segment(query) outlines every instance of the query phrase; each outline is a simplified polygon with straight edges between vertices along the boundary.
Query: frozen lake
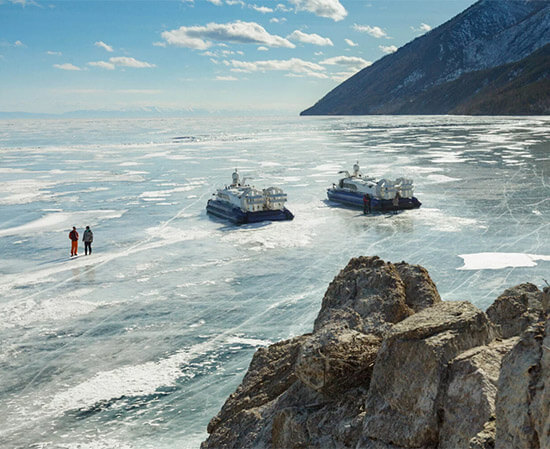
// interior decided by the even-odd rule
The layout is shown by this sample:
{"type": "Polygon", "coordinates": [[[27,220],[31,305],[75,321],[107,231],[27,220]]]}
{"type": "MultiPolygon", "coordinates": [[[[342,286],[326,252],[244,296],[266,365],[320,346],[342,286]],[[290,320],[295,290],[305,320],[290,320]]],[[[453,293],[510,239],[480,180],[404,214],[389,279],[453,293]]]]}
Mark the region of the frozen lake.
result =
{"type": "Polygon", "coordinates": [[[485,309],[505,288],[527,281],[542,287],[550,277],[550,117],[498,118],[469,117],[381,117],[293,118],[204,118],[137,120],[0,120],[0,448],[136,449],[197,448],[206,436],[206,425],[241,380],[256,347],[310,331],[329,282],[352,256],[375,255],[395,263],[402,260],[427,267],[445,300],[468,300],[485,309]],[[338,170],[350,169],[357,159],[364,174],[376,177],[413,177],[422,208],[394,215],[363,216],[361,212],[332,206],[326,200],[326,188],[338,179],[338,170]],[[257,187],[280,186],[289,194],[288,208],[296,215],[294,221],[236,227],[205,215],[206,202],[215,189],[229,183],[235,167],[257,187]],[[70,260],[68,232],[75,225],[81,234],[87,224],[94,232],[93,255],[70,260]]]}

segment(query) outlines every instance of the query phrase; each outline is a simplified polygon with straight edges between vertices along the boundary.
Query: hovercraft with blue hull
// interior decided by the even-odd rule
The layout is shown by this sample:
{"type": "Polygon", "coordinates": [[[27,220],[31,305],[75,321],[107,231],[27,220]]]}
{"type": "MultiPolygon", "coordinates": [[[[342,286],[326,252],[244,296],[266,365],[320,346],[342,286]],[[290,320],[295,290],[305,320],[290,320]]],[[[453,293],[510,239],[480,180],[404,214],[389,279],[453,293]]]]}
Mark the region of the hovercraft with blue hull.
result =
{"type": "Polygon", "coordinates": [[[284,206],[287,200],[287,196],[279,187],[271,187],[261,190],[259,190],[245,183],[245,181],[241,182],[239,174],[236,169],[232,176],[232,184],[221,189],[218,189],[213,198],[208,200],[206,208],[208,214],[232,221],[236,224],[256,223],[266,221],[277,221],[292,220],[295,216],[284,206]]]}
{"type": "Polygon", "coordinates": [[[341,178],[338,183],[327,189],[328,200],[348,206],[356,208],[365,208],[370,203],[369,210],[380,211],[390,211],[420,208],[421,202],[413,195],[414,188],[412,179],[400,178],[394,181],[386,179],[376,180],[373,178],[365,177],[361,174],[359,166],[357,162],[353,167],[353,175],[346,171],[339,171],[346,176],[341,178]]]}

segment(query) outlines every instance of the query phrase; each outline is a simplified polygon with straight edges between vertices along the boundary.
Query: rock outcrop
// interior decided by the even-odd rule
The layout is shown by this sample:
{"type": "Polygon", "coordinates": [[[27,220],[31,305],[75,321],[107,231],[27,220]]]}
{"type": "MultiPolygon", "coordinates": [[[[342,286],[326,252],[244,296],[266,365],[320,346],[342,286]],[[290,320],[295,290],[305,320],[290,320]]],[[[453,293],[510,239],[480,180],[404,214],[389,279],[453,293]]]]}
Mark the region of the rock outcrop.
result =
{"type": "Polygon", "coordinates": [[[541,320],[545,313],[542,306],[543,293],[533,284],[529,283],[525,283],[506,290],[501,294],[487,310],[487,314],[492,321],[499,326],[503,338],[507,338],[520,335],[528,327],[541,320]]]}
{"type": "Polygon", "coordinates": [[[385,262],[377,257],[361,257],[351,260],[328,287],[313,332],[257,350],[243,381],[208,425],[209,438],[202,444],[201,449],[299,449],[303,448],[408,449],[501,449],[550,447],[550,325],[545,322],[549,290],[542,292],[532,284],[523,284],[505,291],[485,313],[467,301],[443,302],[426,269],[403,262],[395,264],[385,262]]]}

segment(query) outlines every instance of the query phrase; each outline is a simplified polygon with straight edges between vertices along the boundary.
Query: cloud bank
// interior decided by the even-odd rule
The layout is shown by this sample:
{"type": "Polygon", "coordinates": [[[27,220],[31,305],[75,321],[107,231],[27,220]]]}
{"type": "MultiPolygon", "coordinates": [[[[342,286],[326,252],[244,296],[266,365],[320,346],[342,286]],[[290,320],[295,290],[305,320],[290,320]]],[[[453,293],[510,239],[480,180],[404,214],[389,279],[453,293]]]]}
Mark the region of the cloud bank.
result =
{"type": "Polygon", "coordinates": [[[249,22],[238,21],[226,24],[210,23],[205,26],[193,26],[189,27],[183,26],[176,30],[166,31],[161,34],[162,37],[168,44],[183,47],[200,50],[205,50],[214,45],[213,42],[223,42],[247,44],[258,44],[270,47],[276,47],[295,48],[295,45],[288,40],[282,37],[268,33],[262,26],[254,22],[249,22]]]}
{"type": "Polygon", "coordinates": [[[296,30],[287,37],[288,39],[301,42],[303,43],[307,43],[320,46],[333,46],[333,42],[328,38],[324,38],[317,34],[307,34],[302,32],[298,30],[296,30]]]}
{"type": "Polygon", "coordinates": [[[89,62],[88,65],[105,69],[110,70],[114,70],[117,66],[121,67],[140,68],[151,68],[156,67],[155,64],[151,64],[146,62],[137,60],[132,57],[111,57],[108,62],[106,61],[99,61],[89,62]]]}
{"type": "Polygon", "coordinates": [[[338,0],[288,0],[295,6],[297,11],[305,11],[310,12],[318,16],[333,19],[331,20],[338,21],[343,20],[347,15],[347,11],[338,0]]]}
{"type": "Polygon", "coordinates": [[[379,27],[377,26],[362,25],[354,24],[353,27],[354,30],[359,32],[366,33],[376,38],[387,38],[388,36],[386,32],[379,27]]]}
{"type": "Polygon", "coordinates": [[[107,44],[102,41],[98,41],[93,44],[96,46],[104,49],[108,52],[112,52],[114,51],[112,47],[111,46],[107,44]]]}

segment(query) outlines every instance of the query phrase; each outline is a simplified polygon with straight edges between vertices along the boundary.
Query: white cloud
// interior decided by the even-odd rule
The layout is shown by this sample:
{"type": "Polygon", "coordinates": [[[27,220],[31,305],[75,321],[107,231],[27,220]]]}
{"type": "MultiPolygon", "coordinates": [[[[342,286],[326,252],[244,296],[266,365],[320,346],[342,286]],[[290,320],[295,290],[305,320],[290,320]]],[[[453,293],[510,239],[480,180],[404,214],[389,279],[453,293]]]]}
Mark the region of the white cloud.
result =
{"type": "Polygon", "coordinates": [[[285,18],[271,18],[270,21],[270,23],[283,23],[287,21],[287,19],[285,18]]]}
{"type": "Polygon", "coordinates": [[[53,67],[63,70],[70,71],[81,71],[82,69],[70,63],[66,63],[62,64],[54,64],[53,67]]]}
{"type": "Polygon", "coordinates": [[[218,6],[222,5],[222,1],[220,0],[206,0],[209,2],[217,6],[218,6]]]}
{"type": "Polygon", "coordinates": [[[297,11],[308,11],[318,16],[332,19],[335,21],[343,20],[347,15],[347,11],[338,0],[288,0],[295,6],[297,11]]]}
{"type": "Polygon", "coordinates": [[[48,55],[57,56],[61,56],[62,54],[61,52],[51,51],[46,51],[47,56],[48,55]]]}
{"type": "Polygon", "coordinates": [[[145,62],[137,60],[132,57],[112,57],[108,60],[117,66],[120,66],[136,68],[151,68],[156,65],[145,62]]]}
{"type": "MultiPolygon", "coordinates": [[[[42,6],[35,1],[33,0],[8,0],[9,2],[13,4],[20,5],[23,7],[30,5],[33,6],[41,7],[42,6]]],[[[2,3],[1,1],[0,4],[2,3]]]]}
{"type": "Polygon", "coordinates": [[[212,41],[251,44],[259,44],[271,47],[278,47],[295,48],[295,45],[286,39],[279,36],[270,34],[260,25],[254,22],[247,22],[238,21],[226,24],[210,23],[205,26],[193,26],[189,27],[183,26],[178,29],[163,32],[162,36],[168,44],[200,50],[205,50],[213,45],[212,41]]]}
{"type": "Polygon", "coordinates": [[[231,76],[218,76],[217,75],[216,80],[221,81],[237,81],[238,79],[238,78],[231,76]]]}
{"type": "Polygon", "coordinates": [[[89,62],[88,65],[105,69],[110,70],[114,70],[118,66],[122,67],[141,68],[149,68],[156,67],[156,65],[145,62],[137,60],[131,57],[111,57],[108,62],[106,61],[99,61],[89,62]]]}
{"type": "Polygon", "coordinates": [[[411,26],[411,29],[416,32],[427,33],[425,32],[431,31],[432,27],[430,25],[423,23],[422,22],[418,28],[411,26]]]}
{"type": "Polygon", "coordinates": [[[213,51],[209,50],[201,53],[201,55],[209,57],[212,60],[219,58],[227,57],[233,55],[239,55],[243,56],[245,52],[239,51],[235,51],[227,49],[222,49],[220,50],[215,50],[213,51]]]}
{"type": "Polygon", "coordinates": [[[253,5],[249,5],[250,8],[255,10],[264,14],[267,13],[273,13],[273,9],[265,6],[258,6],[254,4],[253,5]]]}
{"type": "Polygon", "coordinates": [[[359,32],[366,33],[376,38],[383,38],[381,37],[387,38],[388,36],[386,32],[379,27],[377,26],[372,27],[368,25],[365,26],[361,25],[354,24],[353,29],[359,32]]]}
{"type": "Polygon", "coordinates": [[[372,64],[372,62],[364,60],[364,59],[359,57],[341,56],[337,56],[320,61],[320,64],[325,65],[333,65],[346,66],[351,69],[349,70],[358,71],[372,64]]]}
{"type": "Polygon", "coordinates": [[[114,51],[112,47],[111,46],[107,44],[102,41],[98,41],[93,44],[96,46],[104,49],[108,52],[112,52],[114,51]]]}
{"type": "Polygon", "coordinates": [[[307,34],[302,32],[296,29],[294,32],[287,36],[288,39],[320,46],[333,46],[332,41],[328,38],[324,38],[319,35],[315,34],[307,34]]]}
{"type": "Polygon", "coordinates": [[[383,52],[388,54],[396,52],[398,49],[397,47],[393,45],[387,46],[380,45],[379,47],[383,52]]]}
{"type": "Polygon", "coordinates": [[[259,51],[266,51],[270,50],[268,48],[264,46],[261,46],[256,49],[259,51]]]}
{"type": "Polygon", "coordinates": [[[25,44],[24,44],[19,40],[18,40],[13,44],[15,48],[16,47],[26,47],[25,44]]]}
{"type": "Polygon", "coordinates": [[[244,2],[245,1],[239,0],[226,0],[226,4],[231,6],[236,5],[240,5],[242,7],[246,6],[244,2]]]}
{"type": "Polygon", "coordinates": [[[233,61],[224,61],[225,64],[234,67],[230,70],[237,72],[251,72],[280,71],[284,71],[295,74],[321,78],[327,78],[327,75],[323,73],[326,69],[318,64],[297,58],[292,58],[288,60],[272,60],[256,61],[252,62],[232,60],[233,61]]]}
{"type": "Polygon", "coordinates": [[[344,38],[344,40],[348,46],[354,47],[358,46],[358,44],[351,40],[346,38],[345,40],[344,38]]]}
{"type": "Polygon", "coordinates": [[[166,48],[165,47],[167,46],[166,42],[153,42],[153,46],[160,47],[166,48]]]}
{"type": "Polygon", "coordinates": [[[277,4],[275,9],[278,11],[285,12],[290,12],[293,10],[289,8],[285,5],[280,3],[278,4],[277,4]]]}
{"type": "Polygon", "coordinates": [[[94,62],[88,62],[89,67],[90,66],[97,67],[109,70],[113,70],[115,69],[115,65],[113,63],[102,61],[96,61],[94,62]]]}

